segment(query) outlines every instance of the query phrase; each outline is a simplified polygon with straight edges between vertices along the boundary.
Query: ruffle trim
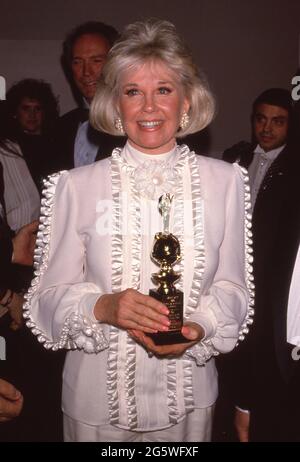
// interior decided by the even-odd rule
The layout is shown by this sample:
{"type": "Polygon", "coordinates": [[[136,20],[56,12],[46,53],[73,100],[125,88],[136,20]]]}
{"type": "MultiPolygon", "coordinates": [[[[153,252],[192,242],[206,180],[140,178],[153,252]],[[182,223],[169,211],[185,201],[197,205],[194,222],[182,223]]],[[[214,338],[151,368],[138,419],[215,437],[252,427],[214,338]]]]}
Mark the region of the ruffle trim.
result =
{"type": "Polygon", "coordinates": [[[82,315],[74,312],[66,320],[63,326],[60,337],[59,342],[52,342],[37,326],[31,314],[31,301],[40,284],[40,279],[47,269],[48,265],[52,217],[55,192],[58,180],[66,171],[64,171],[48,176],[44,183],[44,189],[42,193],[41,208],[38,233],[37,232],[36,247],[34,253],[34,274],[35,276],[25,297],[26,301],[23,307],[23,315],[26,321],[27,327],[31,329],[32,333],[37,336],[38,341],[47,349],[51,349],[55,351],[63,348],[70,349],[82,349],[88,353],[96,353],[108,347],[107,342],[99,325],[93,322],[82,315]]]}
{"type": "Polygon", "coordinates": [[[191,358],[195,361],[198,366],[203,366],[212,356],[216,356],[220,354],[219,353],[214,347],[212,343],[211,339],[206,339],[193,346],[193,347],[185,351],[184,358],[191,358]]]}
{"type": "MultiPolygon", "coordinates": [[[[202,225],[195,227],[195,222],[202,224],[203,218],[198,212],[201,208],[200,183],[200,177],[198,173],[198,169],[192,168],[196,162],[196,156],[185,144],[178,147],[180,151],[179,157],[174,168],[179,179],[175,195],[176,199],[175,204],[173,233],[179,239],[181,250],[181,259],[178,263],[179,270],[179,274],[184,275],[184,269],[185,252],[184,243],[184,197],[183,180],[184,170],[187,164],[190,170],[192,203],[194,228],[195,249],[199,249],[195,253],[195,270],[193,279],[191,292],[185,309],[184,318],[187,319],[196,308],[198,301],[198,293],[197,296],[197,302],[194,298],[194,293],[193,289],[196,285],[200,287],[202,282],[197,278],[201,277],[201,272],[197,271],[203,260],[201,241],[201,233],[198,232],[204,229],[202,225]]],[[[167,381],[167,390],[169,414],[170,423],[176,424],[180,416],[178,410],[178,397],[176,392],[177,376],[176,360],[168,360],[168,365],[167,370],[168,374],[167,381]]],[[[184,384],[186,385],[184,389],[184,405],[187,413],[192,410],[194,402],[192,386],[187,386],[191,382],[192,372],[192,364],[190,360],[185,360],[183,366],[184,384]]],[[[183,291],[183,275],[178,282],[178,288],[183,291]]]]}
{"type": "Polygon", "coordinates": [[[204,234],[204,219],[203,202],[201,192],[201,183],[199,171],[199,166],[194,152],[192,152],[188,159],[189,159],[189,163],[191,178],[192,208],[194,236],[194,250],[195,254],[194,259],[194,274],[190,293],[185,314],[186,320],[194,312],[199,304],[199,299],[201,292],[201,288],[205,266],[204,234]]]}
{"type": "Polygon", "coordinates": [[[111,326],[110,332],[109,349],[108,355],[107,378],[107,385],[108,403],[110,419],[111,424],[115,425],[119,423],[119,413],[118,380],[118,376],[117,372],[118,368],[118,352],[119,334],[119,330],[111,326]]]}
{"type": "MultiPolygon", "coordinates": [[[[202,283],[205,266],[204,228],[204,218],[203,201],[201,191],[201,181],[199,171],[199,166],[195,152],[191,152],[188,158],[191,180],[192,208],[192,214],[194,238],[194,273],[190,292],[185,313],[186,320],[193,314],[199,305],[201,293],[202,283]]],[[[199,365],[204,364],[213,354],[212,350],[209,354],[207,346],[201,341],[191,349],[186,351],[183,356],[184,360],[184,373],[185,381],[192,380],[192,370],[191,357],[199,365]],[[201,359],[199,363],[199,355],[201,355],[201,359]]],[[[191,409],[193,405],[193,391],[192,387],[185,387],[185,406],[187,410],[191,409]]],[[[188,152],[188,147],[185,146],[188,152]]]]}
{"type": "MultiPolygon", "coordinates": [[[[184,200],[182,176],[183,174],[186,158],[188,151],[185,145],[180,151],[179,157],[174,167],[175,175],[178,179],[175,191],[174,223],[173,228],[173,234],[178,238],[180,245],[180,252],[181,258],[177,265],[179,269],[178,273],[182,275],[176,285],[179,290],[183,291],[183,273],[182,269],[184,265],[184,200]]],[[[175,359],[169,359],[167,362],[167,397],[169,416],[169,422],[173,425],[178,423],[179,417],[177,389],[177,365],[175,359]]]]}
{"type": "Polygon", "coordinates": [[[137,407],[135,395],[135,385],[136,363],[136,344],[132,339],[127,336],[127,357],[125,369],[126,370],[125,381],[125,390],[127,403],[128,413],[128,425],[131,430],[137,429],[138,424],[137,411],[137,407]]]}
{"type": "Polygon", "coordinates": [[[73,349],[81,349],[88,353],[97,353],[103,350],[108,347],[108,343],[104,336],[102,331],[99,327],[99,325],[93,322],[82,315],[77,313],[72,313],[70,317],[67,320],[63,329],[63,332],[65,336],[64,348],[73,349]]]}
{"type": "MultiPolygon", "coordinates": [[[[113,229],[112,234],[112,291],[116,293],[121,291],[123,262],[122,245],[122,203],[120,199],[121,190],[120,186],[121,182],[119,167],[115,160],[120,155],[121,149],[117,148],[112,151],[111,168],[112,190],[112,225],[113,229]]],[[[118,357],[119,329],[110,325],[110,332],[109,347],[107,367],[107,380],[108,400],[110,419],[111,425],[119,423],[119,410],[118,379],[118,357]]]]}
{"type": "Polygon", "coordinates": [[[176,360],[172,359],[172,360],[169,359],[167,363],[167,398],[169,413],[169,422],[173,425],[178,423],[179,413],[177,404],[178,400],[177,391],[177,386],[176,373],[177,367],[176,360]]]}
{"type": "MultiPolygon", "coordinates": [[[[122,149],[116,148],[112,154],[111,164],[113,207],[112,259],[113,263],[112,272],[112,291],[116,293],[121,291],[122,287],[123,257],[123,242],[122,231],[127,232],[127,230],[122,230],[123,219],[123,215],[121,195],[121,169],[125,169],[129,177],[132,196],[130,208],[130,213],[134,220],[132,224],[132,288],[138,290],[140,285],[140,266],[141,244],[141,236],[140,199],[134,183],[133,172],[132,168],[124,163],[120,155],[122,149]]],[[[108,359],[107,382],[108,386],[110,421],[113,424],[118,424],[120,411],[119,406],[118,381],[118,359],[119,341],[126,347],[125,382],[125,393],[129,428],[133,430],[137,427],[137,409],[135,397],[136,346],[135,342],[130,337],[120,336],[118,328],[110,327],[110,345],[108,359]]]]}
{"type": "MultiPolygon", "coordinates": [[[[132,228],[133,231],[132,236],[132,264],[131,268],[132,276],[132,280],[131,287],[136,290],[139,290],[140,286],[140,273],[141,251],[141,209],[140,196],[136,188],[135,178],[130,174],[130,182],[132,198],[131,197],[130,214],[133,219],[132,228]]],[[[137,407],[135,395],[136,356],[136,342],[127,335],[126,340],[127,359],[125,368],[126,372],[125,379],[125,389],[128,412],[128,424],[130,429],[133,430],[137,428],[138,424],[137,411],[137,407]]],[[[126,166],[121,167],[126,170],[126,166]]]]}
{"type": "Polygon", "coordinates": [[[250,212],[251,208],[251,198],[248,171],[244,168],[240,167],[237,163],[233,165],[240,170],[244,181],[244,192],[245,214],[245,230],[244,234],[245,244],[245,276],[246,284],[248,289],[249,297],[248,307],[247,312],[244,323],[243,323],[239,332],[239,340],[242,341],[249,332],[249,326],[253,323],[254,309],[255,293],[255,289],[253,271],[253,243],[252,222],[252,216],[250,212]]]}

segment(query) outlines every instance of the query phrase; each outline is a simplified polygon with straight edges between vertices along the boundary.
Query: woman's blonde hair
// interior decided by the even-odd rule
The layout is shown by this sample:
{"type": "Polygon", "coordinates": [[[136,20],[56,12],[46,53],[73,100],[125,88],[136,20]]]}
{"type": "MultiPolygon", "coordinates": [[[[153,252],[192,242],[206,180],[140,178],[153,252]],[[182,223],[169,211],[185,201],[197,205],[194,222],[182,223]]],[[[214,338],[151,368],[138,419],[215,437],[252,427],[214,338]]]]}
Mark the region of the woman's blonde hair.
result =
{"type": "Polygon", "coordinates": [[[174,25],[168,21],[153,19],[136,22],[127,26],[123,34],[110,51],[99,82],[96,93],[91,105],[90,118],[91,124],[98,130],[114,135],[121,135],[120,131],[115,126],[115,122],[119,115],[117,109],[118,98],[120,93],[120,79],[124,72],[138,67],[148,61],[161,61],[176,74],[184,89],[184,93],[190,103],[189,116],[189,122],[185,128],[178,131],[175,136],[181,137],[204,129],[212,120],[215,110],[215,102],[212,94],[205,79],[200,73],[189,50],[181,38],[177,33],[174,25]]]}

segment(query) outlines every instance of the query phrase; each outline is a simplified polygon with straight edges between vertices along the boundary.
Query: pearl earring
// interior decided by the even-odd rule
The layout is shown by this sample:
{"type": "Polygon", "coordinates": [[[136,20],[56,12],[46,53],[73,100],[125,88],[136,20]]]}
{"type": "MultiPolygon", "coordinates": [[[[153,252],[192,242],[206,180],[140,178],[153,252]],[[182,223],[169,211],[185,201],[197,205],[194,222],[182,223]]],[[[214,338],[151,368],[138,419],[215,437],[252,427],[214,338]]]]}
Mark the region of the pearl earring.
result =
{"type": "Polygon", "coordinates": [[[115,119],[115,127],[118,131],[124,135],[125,133],[122,123],[121,119],[119,117],[115,119]]]}
{"type": "Polygon", "coordinates": [[[188,125],[190,121],[189,115],[184,111],[181,118],[180,125],[181,129],[184,130],[188,125]]]}

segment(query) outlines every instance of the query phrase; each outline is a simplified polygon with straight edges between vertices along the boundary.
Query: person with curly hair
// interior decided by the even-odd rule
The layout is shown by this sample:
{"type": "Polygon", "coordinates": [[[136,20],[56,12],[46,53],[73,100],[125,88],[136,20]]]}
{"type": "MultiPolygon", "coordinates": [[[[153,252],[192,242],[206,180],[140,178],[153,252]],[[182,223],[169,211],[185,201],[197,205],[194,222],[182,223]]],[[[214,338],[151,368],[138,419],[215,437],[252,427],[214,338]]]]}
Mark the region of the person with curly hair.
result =
{"type": "Polygon", "coordinates": [[[14,232],[39,217],[40,195],[43,178],[56,170],[54,155],[55,146],[53,138],[53,131],[59,115],[58,102],[49,84],[41,80],[31,79],[24,79],[13,85],[7,93],[0,137],[0,160],[3,166],[4,184],[4,198],[7,220],[10,227],[14,232]]]}

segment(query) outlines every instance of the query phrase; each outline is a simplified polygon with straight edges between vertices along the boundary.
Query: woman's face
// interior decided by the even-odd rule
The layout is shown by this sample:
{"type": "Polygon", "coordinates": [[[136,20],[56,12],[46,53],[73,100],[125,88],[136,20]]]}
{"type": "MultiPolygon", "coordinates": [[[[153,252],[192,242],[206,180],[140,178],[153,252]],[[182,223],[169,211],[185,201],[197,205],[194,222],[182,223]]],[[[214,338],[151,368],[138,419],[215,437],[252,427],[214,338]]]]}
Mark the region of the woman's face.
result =
{"type": "Polygon", "coordinates": [[[120,80],[120,95],[118,103],[118,107],[123,126],[131,145],[142,152],[152,154],[159,154],[170,151],[174,147],[175,141],[175,135],[178,129],[183,112],[189,110],[189,103],[184,94],[184,90],[175,73],[171,70],[163,63],[159,61],[145,63],[136,69],[125,72],[120,80]]]}
{"type": "Polygon", "coordinates": [[[35,135],[40,134],[42,126],[44,116],[42,107],[39,101],[35,99],[27,98],[29,97],[24,97],[17,108],[16,114],[16,118],[21,130],[27,133],[35,135]]]}

